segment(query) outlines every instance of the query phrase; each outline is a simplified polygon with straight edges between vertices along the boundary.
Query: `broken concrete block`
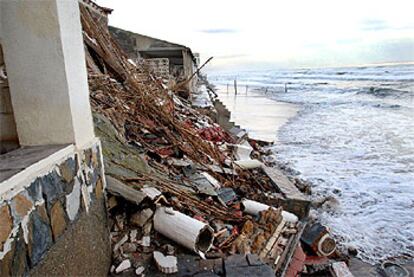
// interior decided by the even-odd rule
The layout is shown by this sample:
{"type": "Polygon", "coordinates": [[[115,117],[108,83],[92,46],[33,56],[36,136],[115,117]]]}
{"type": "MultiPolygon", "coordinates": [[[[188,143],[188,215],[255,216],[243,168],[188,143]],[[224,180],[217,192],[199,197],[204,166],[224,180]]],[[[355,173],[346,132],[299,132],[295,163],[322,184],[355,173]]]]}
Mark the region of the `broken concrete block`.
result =
{"type": "Polygon", "coordinates": [[[122,197],[128,201],[129,201],[137,205],[138,205],[145,199],[146,195],[142,192],[134,189],[126,185],[120,181],[110,176],[106,175],[105,174],[107,184],[107,188],[110,193],[114,195],[122,197]]]}
{"type": "Polygon", "coordinates": [[[139,212],[138,212],[132,215],[130,221],[131,224],[135,226],[143,227],[148,220],[152,217],[153,213],[153,212],[151,209],[147,208],[139,212]]]}
{"type": "Polygon", "coordinates": [[[301,193],[297,187],[292,183],[280,169],[273,167],[262,166],[263,171],[270,179],[272,184],[277,190],[281,192],[284,198],[285,198],[282,204],[284,209],[285,210],[293,213],[301,219],[307,216],[309,212],[311,202],[305,195],[301,193]]]}
{"type": "Polygon", "coordinates": [[[148,236],[149,235],[150,235],[152,228],[152,221],[151,223],[150,221],[146,223],[143,228],[143,234],[148,236]]]}
{"type": "Polygon", "coordinates": [[[233,162],[243,169],[252,169],[261,167],[263,165],[260,161],[256,160],[241,160],[233,162]]]}
{"type": "Polygon", "coordinates": [[[138,276],[139,276],[144,273],[145,269],[145,267],[141,266],[140,266],[135,270],[135,274],[138,276]]]}
{"type": "Polygon", "coordinates": [[[270,266],[265,264],[257,265],[250,265],[246,256],[238,254],[236,255],[232,255],[228,257],[224,262],[225,271],[227,276],[231,277],[246,276],[255,276],[266,277],[275,276],[275,274],[270,266]]]}
{"type": "Polygon", "coordinates": [[[137,251],[137,246],[135,244],[131,243],[124,243],[121,248],[122,249],[122,253],[133,253],[137,251]]]}
{"type": "Polygon", "coordinates": [[[162,272],[166,274],[170,274],[178,272],[177,259],[175,256],[164,256],[164,254],[158,251],[154,251],[153,256],[158,269],[162,272]]]}
{"type": "Polygon", "coordinates": [[[120,247],[128,240],[128,235],[125,235],[114,245],[113,250],[115,252],[117,252],[120,247]]]}
{"type": "Polygon", "coordinates": [[[224,187],[217,190],[217,191],[219,199],[225,204],[227,205],[231,205],[237,198],[237,196],[233,189],[229,187],[224,187]]]}
{"type": "Polygon", "coordinates": [[[202,172],[201,175],[202,175],[212,184],[215,189],[219,189],[221,186],[218,180],[212,176],[210,174],[206,172],[202,172]]]}
{"type": "Polygon", "coordinates": [[[157,197],[162,194],[159,190],[153,187],[145,187],[140,190],[148,197],[152,200],[153,200],[157,197]]]}
{"type": "Polygon", "coordinates": [[[131,267],[131,263],[129,259],[122,261],[118,266],[115,271],[117,273],[123,272],[124,271],[130,268],[131,267]]]}
{"type": "Polygon", "coordinates": [[[115,196],[110,196],[108,199],[107,203],[108,209],[109,210],[110,210],[117,206],[118,204],[115,196]]]}
{"type": "Polygon", "coordinates": [[[130,241],[134,243],[135,242],[137,242],[137,238],[138,230],[134,229],[135,230],[131,230],[130,233],[130,241]]]}
{"type": "Polygon", "coordinates": [[[144,247],[149,247],[150,245],[150,236],[143,236],[141,242],[140,240],[140,244],[144,247]]]}
{"type": "Polygon", "coordinates": [[[334,277],[354,277],[354,276],[350,271],[348,267],[345,262],[336,262],[332,264],[332,269],[331,271],[334,277]]]}

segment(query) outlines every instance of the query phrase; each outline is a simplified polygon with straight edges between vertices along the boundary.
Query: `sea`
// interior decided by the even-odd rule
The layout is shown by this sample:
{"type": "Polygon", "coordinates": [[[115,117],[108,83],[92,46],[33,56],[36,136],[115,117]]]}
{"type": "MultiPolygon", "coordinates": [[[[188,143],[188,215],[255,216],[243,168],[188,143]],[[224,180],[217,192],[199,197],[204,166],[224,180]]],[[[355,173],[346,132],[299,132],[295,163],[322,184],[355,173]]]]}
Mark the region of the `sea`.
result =
{"type": "Polygon", "coordinates": [[[412,259],[414,255],[414,64],[308,69],[287,69],[235,71],[220,71],[208,73],[209,80],[219,88],[219,97],[228,102],[230,97],[243,99],[241,107],[235,100],[230,110],[237,109],[237,117],[235,121],[250,132],[264,132],[263,125],[267,134],[274,135],[276,143],[273,150],[278,161],[292,169],[295,175],[309,182],[312,187],[312,198],[316,201],[326,196],[332,200],[320,208],[312,211],[322,222],[330,228],[341,249],[352,247],[358,249],[358,257],[365,261],[373,264],[392,258],[412,259]],[[270,115],[282,102],[297,107],[297,112],[284,123],[277,132],[270,115]],[[234,96],[234,82],[237,78],[238,96],[234,96]],[[268,122],[265,113],[269,113],[268,122]],[[265,103],[265,110],[260,103],[265,103]]]}

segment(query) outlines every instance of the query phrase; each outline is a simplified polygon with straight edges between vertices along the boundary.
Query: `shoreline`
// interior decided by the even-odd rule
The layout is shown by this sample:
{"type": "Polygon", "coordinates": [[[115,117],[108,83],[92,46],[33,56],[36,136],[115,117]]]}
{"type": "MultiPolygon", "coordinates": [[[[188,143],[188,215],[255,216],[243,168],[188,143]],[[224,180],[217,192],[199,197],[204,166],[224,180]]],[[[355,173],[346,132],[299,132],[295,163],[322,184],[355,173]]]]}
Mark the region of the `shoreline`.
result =
{"type": "MultiPolygon", "coordinates": [[[[281,127],[282,127],[290,120],[299,114],[300,110],[300,106],[295,104],[276,100],[269,98],[258,88],[251,88],[247,95],[244,91],[235,96],[231,88],[227,94],[225,85],[218,85],[216,91],[218,94],[218,98],[230,113],[230,120],[246,130],[249,139],[270,142],[273,144],[279,143],[277,137],[281,127]],[[273,109],[264,109],[264,112],[259,114],[259,116],[271,121],[275,119],[275,128],[268,129],[266,133],[256,125],[252,124],[257,120],[256,115],[249,117],[253,111],[258,107],[247,101],[253,99],[259,99],[259,105],[262,100],[262,105],[271,104],[273,109]],[[276,134],[274,139],[269,140],[270,135],[263,135],[263,133],[276,134]],[[272,114],[264,115],[269,111],[273,112],[273,118],[272,114]],[[246,112],[244,108],[253,107],[246,112]],[[263,132],[257,136],[258,130],[263,132]],[[243,108],[236,107],[241,104],[243,108]]],[[[406,258],[396,257],[392,257],[379,263],[373,264],[363,260],[356,254],[350,254],[354,251],[360,252],[357,249],[343,248],[339,250],[340,259],[346,259],[351,272],[355,274],[363,274],[358,276],[375,276],[369,274],[383,274],[381,270],[383,263],[389,262],[404,266],[410,271],[414,271],[414,263],[406,258]]],[[[330,201],[329,196],[326,195],[319,199],[312,199],[312,190],[309,182],[296,175],[294,169],[279,161],[275,160],[274,166],[280,168],[289,179],[293,179],[296,185],[300,184],[307,188],[305,190],[309,189],[306,193],[311,201],[313,209],[319,209],[318,205],[321,200],[323,204],[330,201]]],[[[310,216],[310,221],[319,222],[319,218],[310,216]]]]}
{"type": "Polygon", "coordinates": [[[289,103],[270,99],[255,89],[247,92],[247,96],[244,90],[235,96],[233,91],[226,93],[226,86],[217,86],[218,99],[224,104],[231,114],[230,119],[232,121],[244,128],[248,132],[251,139],[255,139],[265,141],[276,143],[278,142],[278,133],[284,125],[298,114],[301,106],[289,103]],[[258,113],[258,105],[260,108],[260,113],[258,113]]]}

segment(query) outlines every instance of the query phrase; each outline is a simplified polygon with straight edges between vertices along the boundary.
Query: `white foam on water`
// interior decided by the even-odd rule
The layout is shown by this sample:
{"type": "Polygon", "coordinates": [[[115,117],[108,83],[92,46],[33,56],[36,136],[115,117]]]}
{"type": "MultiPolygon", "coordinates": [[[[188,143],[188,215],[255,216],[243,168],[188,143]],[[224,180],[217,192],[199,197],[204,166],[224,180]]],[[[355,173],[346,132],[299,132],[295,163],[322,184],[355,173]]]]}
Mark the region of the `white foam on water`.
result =
{"type": "MultiPolygon", "coordinates": [[[[414,66],[400,66],[335,69],[273,71],[241,73],[237,75],[239,84],[249,84],[268,89],[273,99],[292,103],[300,107],[299,114],[282,126],[278,134],[278,143],[274,149],[279,160],[287,163],[300,173],[300,177],[312,182],[314,199],[323,196],[334,196],[339,202],[334,208],[317,210],[321,221],[329,226],[339,242],[340,246],[345,249],[351,245],[358,248],[360,258],[367,262],[376,263],[391,257],[414,257],[414,79],[414,66]],[[284,91],[284,83],[288,83],[288,93],[284,91]]],[[[224,75],[216,76],[216,82],[223,85],[235,77],[235,72],[224,75]]],[[[261,124],[272,130],[271,121],[266,121],[265,109],[258,106],[261,124]]],[[[244,115],[242,110],[238,115],[239,121],[243,122],[243,116],[248,117],[255,116],[251,107],[250,112],[244,115]]]]}

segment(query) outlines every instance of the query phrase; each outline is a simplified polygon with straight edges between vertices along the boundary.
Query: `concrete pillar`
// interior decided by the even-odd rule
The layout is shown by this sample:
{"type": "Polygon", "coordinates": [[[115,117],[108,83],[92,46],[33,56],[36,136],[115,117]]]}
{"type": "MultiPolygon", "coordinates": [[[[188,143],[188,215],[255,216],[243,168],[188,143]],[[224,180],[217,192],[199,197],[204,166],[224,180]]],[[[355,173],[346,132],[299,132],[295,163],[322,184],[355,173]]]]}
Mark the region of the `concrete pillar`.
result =
{"type": "Polygon", "coordinates": [[[78,146],[82,146],[94,138],[93,126],[88,92],[87,75],[78,1],[74,0],[44,0],[40,1],[26,0],[0,0],[0,24],[2,31],[1,37],[8,76],[11,97],[19,140],[21,145],[37,145],[74,143],[78,146]]]}

